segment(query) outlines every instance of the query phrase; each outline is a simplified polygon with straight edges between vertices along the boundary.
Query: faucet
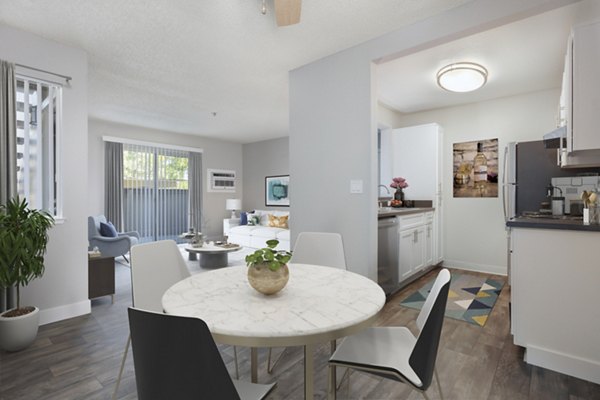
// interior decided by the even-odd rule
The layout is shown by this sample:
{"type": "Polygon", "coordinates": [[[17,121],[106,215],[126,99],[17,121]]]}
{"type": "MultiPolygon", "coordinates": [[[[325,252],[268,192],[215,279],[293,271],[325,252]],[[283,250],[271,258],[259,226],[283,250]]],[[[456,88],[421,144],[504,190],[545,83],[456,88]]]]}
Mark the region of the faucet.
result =
{"type": "Polygon", "coordinates": [[[388,195],[392,195],[391,194],[387,186],[381,184],[377,187],[379,188],[380,187],[384,187],[382,188],[386,189],[388,195]]]}

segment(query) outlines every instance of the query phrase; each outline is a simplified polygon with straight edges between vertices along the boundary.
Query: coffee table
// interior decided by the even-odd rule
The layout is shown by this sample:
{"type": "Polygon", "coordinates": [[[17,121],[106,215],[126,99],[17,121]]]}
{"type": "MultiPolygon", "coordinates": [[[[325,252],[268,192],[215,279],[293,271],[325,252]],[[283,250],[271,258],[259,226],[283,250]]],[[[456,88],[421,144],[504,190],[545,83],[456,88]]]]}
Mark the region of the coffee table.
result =
{"type": "Polygon", "coordinates": [[[239,251],[243,246],[233,244],[223,245],[209,244],[205,243],[202,247],[198,247],[186,246],[185,249],[189,254],[199,254],[199,265],[203,268],[218,268],[227,266],[228,262],[228,255],[230,252],[239,251]]]}

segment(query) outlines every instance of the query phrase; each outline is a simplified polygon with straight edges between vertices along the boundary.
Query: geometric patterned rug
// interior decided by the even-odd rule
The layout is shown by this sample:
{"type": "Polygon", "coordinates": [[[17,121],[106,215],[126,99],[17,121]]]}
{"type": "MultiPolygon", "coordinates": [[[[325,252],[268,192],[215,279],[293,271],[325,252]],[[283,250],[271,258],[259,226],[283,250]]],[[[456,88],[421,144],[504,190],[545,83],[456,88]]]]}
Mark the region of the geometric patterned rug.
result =
{"type": "MultiPolygon", "coordinates": [[[[503,281],[494,280],[484,276],[460,272],[452,272],[447,304],[445,314],[445,316],[455,319],[465,321],[475,325],[483,327],[487,321],[488,317],[494,306],[504,284],[503,281]]],[[[401,305],[406,307],[420,310],[434,282],[435,276],[421,288],[402,301],[401,305]]]]}

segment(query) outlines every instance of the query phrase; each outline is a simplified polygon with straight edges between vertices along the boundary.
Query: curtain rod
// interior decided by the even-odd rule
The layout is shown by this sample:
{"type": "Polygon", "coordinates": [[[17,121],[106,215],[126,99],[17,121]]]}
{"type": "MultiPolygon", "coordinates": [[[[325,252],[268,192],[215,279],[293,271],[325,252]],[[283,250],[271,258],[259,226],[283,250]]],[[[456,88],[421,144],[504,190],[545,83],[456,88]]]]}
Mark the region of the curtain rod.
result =
{"type": "Polygon", "coordinates": [[[67,84],[68,82],[69,84],[73,77],[60,74],[45,70],[20,64],[16,63],[15,62],[15,66],[16,66],[39,72],[45,73],[60,77],[66,80],[67,84]]]}

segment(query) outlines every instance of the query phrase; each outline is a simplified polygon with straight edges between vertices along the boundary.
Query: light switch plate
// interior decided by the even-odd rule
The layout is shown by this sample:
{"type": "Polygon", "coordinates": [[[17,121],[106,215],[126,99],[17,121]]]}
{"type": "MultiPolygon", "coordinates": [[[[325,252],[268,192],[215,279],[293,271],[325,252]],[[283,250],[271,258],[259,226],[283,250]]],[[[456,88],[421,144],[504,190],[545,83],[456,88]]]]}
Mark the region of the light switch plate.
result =
{"type": "Polygon", "coordinates": [[[350,193],[353,194],[359,194],[363,193],[363,180],[351,180],[350,183],[350,193]]]}

